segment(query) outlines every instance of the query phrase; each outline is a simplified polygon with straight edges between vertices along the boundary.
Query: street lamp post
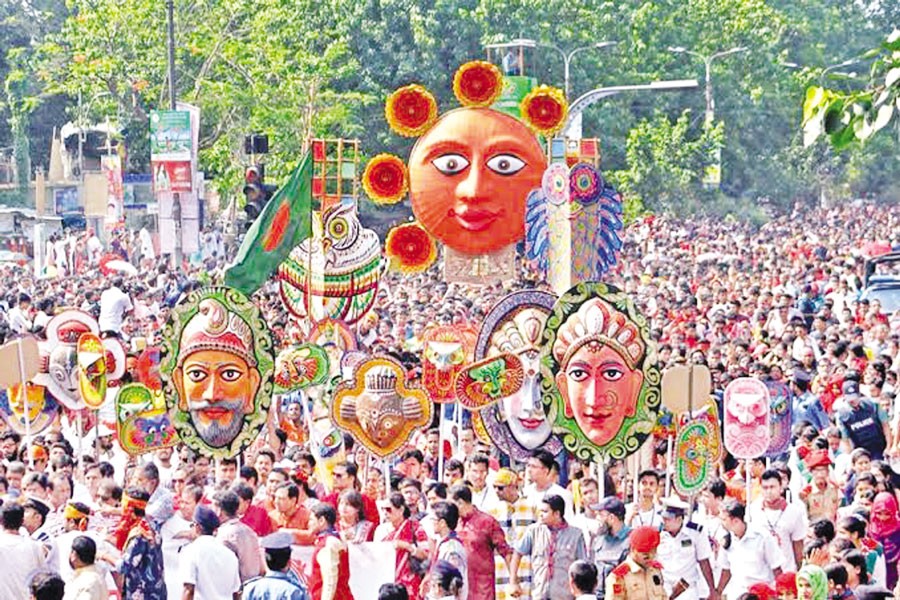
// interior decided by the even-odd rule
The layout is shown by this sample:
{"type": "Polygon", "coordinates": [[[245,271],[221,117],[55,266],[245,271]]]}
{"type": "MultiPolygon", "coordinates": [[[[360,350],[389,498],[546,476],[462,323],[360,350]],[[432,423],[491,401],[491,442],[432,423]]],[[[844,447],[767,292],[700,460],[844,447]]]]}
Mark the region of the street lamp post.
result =
{"type": "Polygon", "coordinates": [[[669,47],[668,50],[674,53],[681,53],[690,55],[701,59],[705,65],[705,95],[706,103],[705,126],[710,127],[714,120],[714,112],[715,108],[713,95],[711,75],[711,64],[715,59],[737,53],[748,51],[748,47],[736,47],[710,55],[706,55],[680,47],[669,47]]]}
{"type": "Polygon", "coordinates": [[[564,89],[567,100],[569,98],[570,86],[570,65],[572,60],[576,54],[582,51],[593,49],[600,49],[617,45],[618,41],[605,41],[598,42],[589,46],[585,46],[576,48],[567,53],[559,47],[552,44],[544,43],[538,43],[537,45],[549,48],[559,52],[563,59],[564,67],[564,89]]]}
{"type": "MultiPolygon", "coordinates": [[[[820,85],[824,85],[825,76],[829,73],[837,69],[858,64],[862,61],[858,59],[849,59],[841,62],[829,65],[823,68],[818,77],[820,85]]],[[[803,70],[809,68],[805,66],[794,62],[782,62],[781,65],[791,69],[803,70]]],[[[854,78],[858,75],[855,71],[849,72],[837,72],[836,74],[845,78],[854,78]]]]}

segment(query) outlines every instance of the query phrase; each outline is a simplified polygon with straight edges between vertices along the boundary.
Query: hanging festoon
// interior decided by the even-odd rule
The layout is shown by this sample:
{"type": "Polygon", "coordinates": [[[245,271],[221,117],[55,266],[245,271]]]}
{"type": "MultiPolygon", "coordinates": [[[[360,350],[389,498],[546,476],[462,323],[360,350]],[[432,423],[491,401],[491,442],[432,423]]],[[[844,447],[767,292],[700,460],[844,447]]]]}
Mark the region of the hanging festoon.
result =
{"type": "Polygon", "coordinates": [[[423,390],[407,386],[405,368],[393,358],[376,356],[365,361],[356,367],[353,380],[340,383],[330,404],[331,418],[339,428],[349,433],[362,445],[373,454],[382,458],[392,455],[406,445],[414,432],[428,426],[432,418],[432,404],[423,390]]]}
{"type": "Polygon", "coordinates": [[[561,296],[547,319],[544,332],[541,359],[543,400],[555,431],[561,435],[565,447],[581,459],[622,458],[636,451],[652,432],[661,400],[660,385],[661,376],[657,365],[656,346],[651,338],[648,320],[639,313],[628,296],[614,287],[602,283],[589,282],[579,284],[561,296]]]}
{"type": "MultiPolygon", "coordinates": [[[[501,388],[499,396],[475,414],[475,418],[500,451],[519,461],[525,461],[535,449],[544,448],[557,455],[563,447],[558,437],[552,433],[552,427],[546,416],[541,397],[541,385],[540,358],[541,338],[546,320],[557,298],[552,294],[536,290],[524,290],[508,295],[495,304],[485,317],[478,335],[474,355],[477,362],[513,356],[521,363],[521,385],[512,392],[501,388]]],[[[512,378],[520,377],[514,368],[510,369],[512,378]]]]}
{"type": "Polygon", "coordinates": [[[173,309],[163,334],[163,359],[161,370],[166,398],[172,408],[175,428],[183,442],[195,451],[218,458],[235,456],[255,439],[266,420],[273,390],[274,357],[271,336],[257,306],[241,292],[224,286],[203,288],[195,291],[173,309]]]}
{"type": "Polygon", "coordinates": [[[461,107],[439,116],[435,97],[422,86],[413,84],[399,88],[386,100],[385,115],[392,130],[399,135],[418,138],[407,161],[382,153],[371,160],[362,177],[365,190],[375,204],[393,204],[408,196],[416,220],[389,234],[385,251],[392,268],[409,274],[427,269],[437,259],[436,241],[444,246],[444,273],[447,280],[480,283],[514,278],[515,274],[515,244],[524,238],[526,198],[531,191],[539,188],[547,161],[537,135],[551,135],[563,127],[568,109],[563,92],[542,85],[522,100],[522,120],[491,108],[503,93],[503,75],[494,64],[474,60],[461,66],[454,76],[453,89],[461,107]],[[433,238],[431,245],[424,237],[433,238]]]}

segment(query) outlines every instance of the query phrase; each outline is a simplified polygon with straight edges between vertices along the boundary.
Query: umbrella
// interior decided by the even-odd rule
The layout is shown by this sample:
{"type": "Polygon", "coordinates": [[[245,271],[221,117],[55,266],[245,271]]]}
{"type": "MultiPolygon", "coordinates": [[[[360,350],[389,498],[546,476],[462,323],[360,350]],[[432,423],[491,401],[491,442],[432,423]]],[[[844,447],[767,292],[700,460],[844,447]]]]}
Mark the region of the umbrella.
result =
{"type": "Polygon", "coordinates": [[[129,262],[120,259],[107,262],[105,266],[108,271],[117,271],[127,275],[134,276],[138,274],[138,270],[129,262]]]}

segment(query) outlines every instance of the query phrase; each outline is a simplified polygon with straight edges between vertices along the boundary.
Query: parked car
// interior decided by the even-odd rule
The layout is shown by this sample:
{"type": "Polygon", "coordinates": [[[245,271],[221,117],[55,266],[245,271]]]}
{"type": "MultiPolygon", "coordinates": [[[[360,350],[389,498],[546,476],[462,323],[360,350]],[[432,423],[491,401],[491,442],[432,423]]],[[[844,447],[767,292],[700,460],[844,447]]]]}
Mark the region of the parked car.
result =
{"type": "Polygon", "coordinates": [[[881,303],[882,313],[891,314],[900,309],[900,252],[891,252],[868,260],[865,265],[865,271],[860,299],[877,300],[881,303]]]}

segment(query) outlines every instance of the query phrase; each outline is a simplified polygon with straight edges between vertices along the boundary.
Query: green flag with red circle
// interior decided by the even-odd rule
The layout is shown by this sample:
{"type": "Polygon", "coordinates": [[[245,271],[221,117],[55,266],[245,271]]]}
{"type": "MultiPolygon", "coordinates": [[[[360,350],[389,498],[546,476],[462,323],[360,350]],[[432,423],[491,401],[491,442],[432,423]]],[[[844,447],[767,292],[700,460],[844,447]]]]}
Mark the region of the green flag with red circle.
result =
{"type": "Polygon", "coordinates": [[[312,184],[313,160],[311,154],[307,153],[286,184],[278,189],[248,230],[234,260],[225,273],[225,284],[248,295],[259,289],[287,257],[292,249],[311,236],[312,184]]]}

